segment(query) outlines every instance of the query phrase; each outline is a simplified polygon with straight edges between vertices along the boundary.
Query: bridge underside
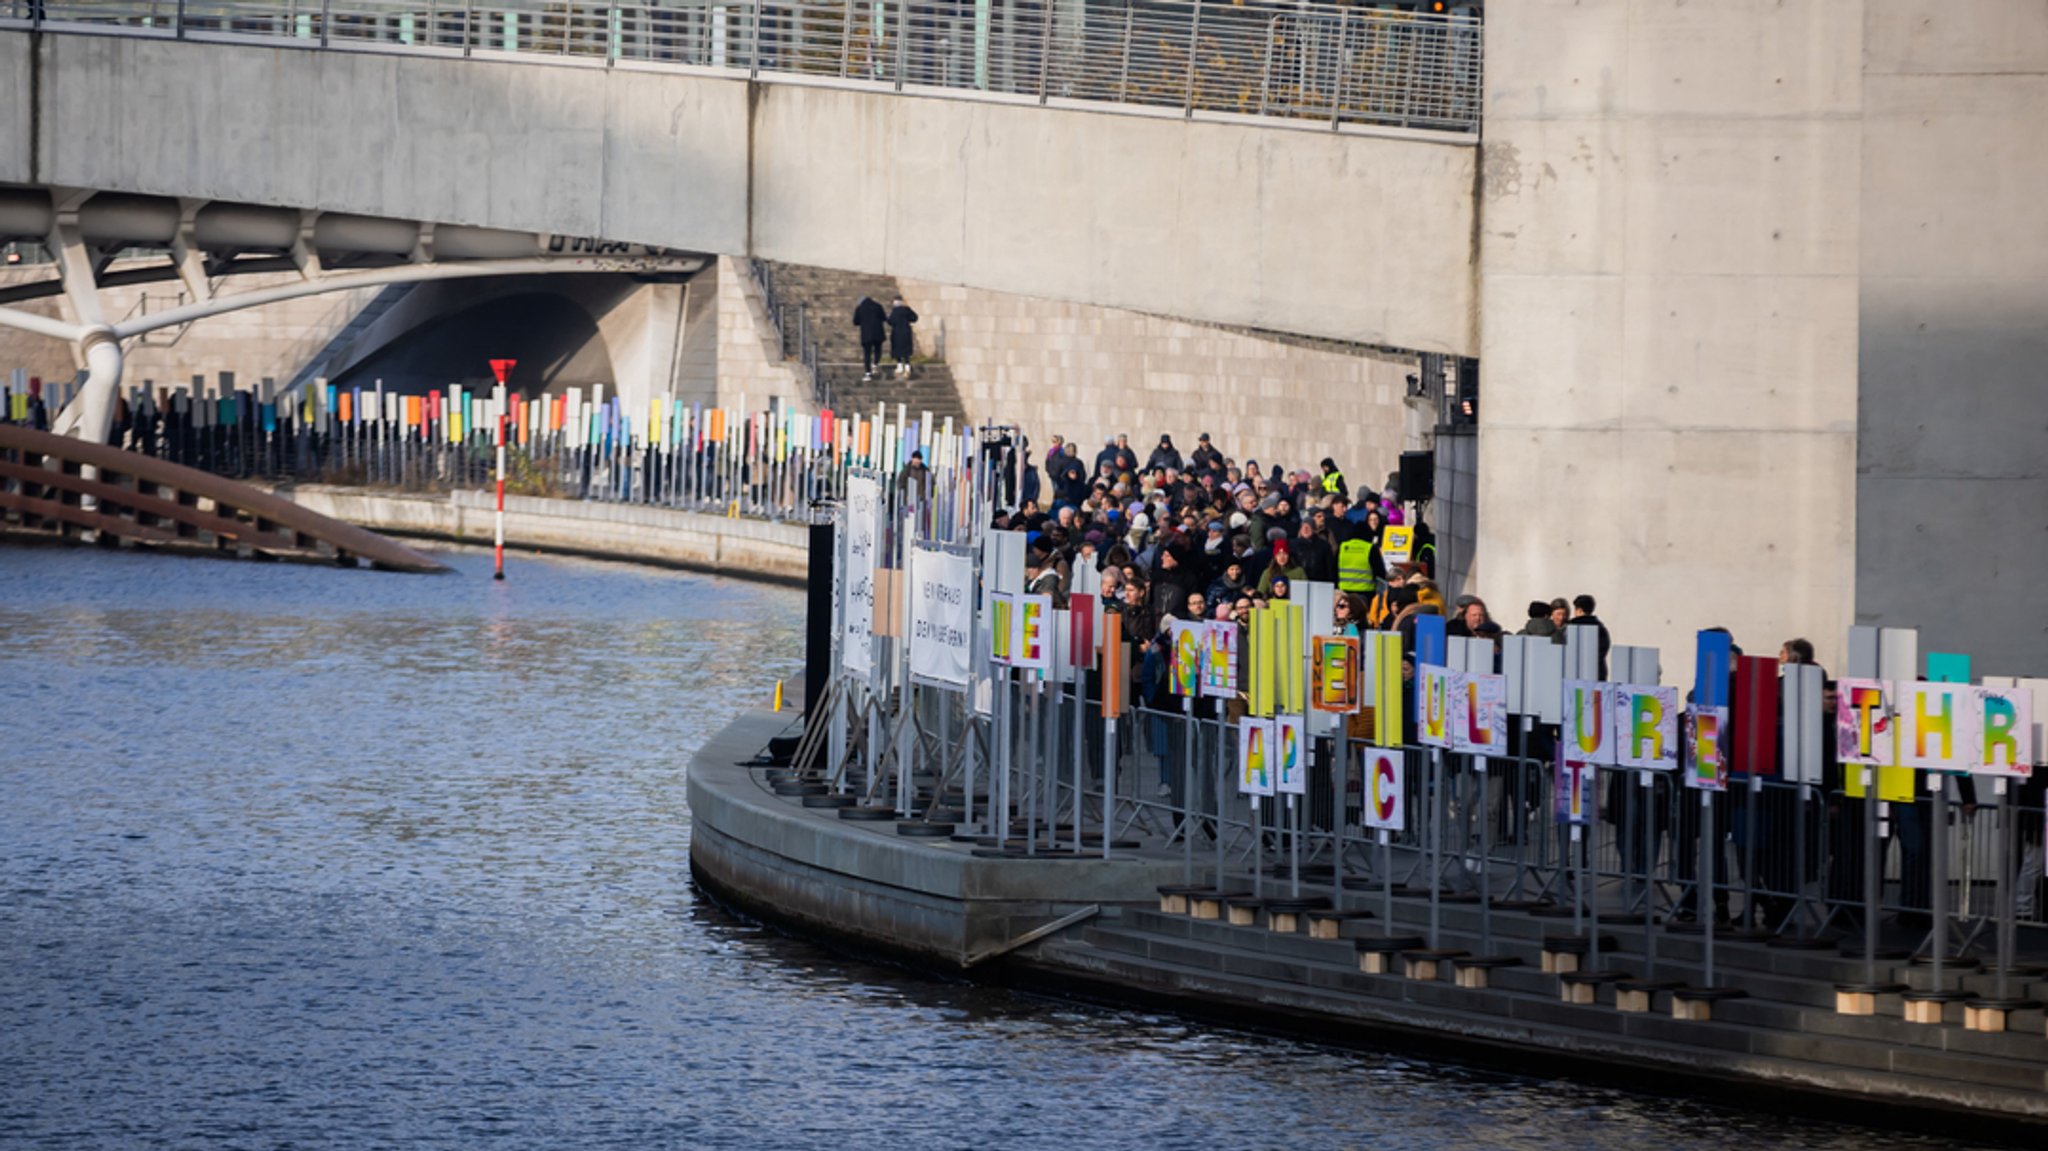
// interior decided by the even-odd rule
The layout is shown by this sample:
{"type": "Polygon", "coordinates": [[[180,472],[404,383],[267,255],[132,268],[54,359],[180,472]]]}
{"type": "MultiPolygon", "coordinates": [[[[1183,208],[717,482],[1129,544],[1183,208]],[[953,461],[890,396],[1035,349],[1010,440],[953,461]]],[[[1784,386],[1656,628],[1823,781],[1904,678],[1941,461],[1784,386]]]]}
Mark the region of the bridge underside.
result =
{"type": "Polygon", "coordinates": [[[629,273],[653,279],[686,279],[708,262],[705,256],[588,239],[313,210],[80,189],[0,186],[0,244],[40,244],[51,256],[51,276],[13,286],[0,293],[0,324],[71,341],[88,368],[86,385],[57,423],[58,430],[104,441],[122,368],[122,341],[227,312],[307,295],[386,284],[541,273],[629,273]],[[157,280],[179,280],[192,303],[164,311],[109,320],[97,295],[104,288],[157,280]],[[61,294],[69,301],[76,321],[55,319],[4,305],[61,294]],[[250,291],[223,291],[233,275],[296,272],[296,280],[250,291]]]}

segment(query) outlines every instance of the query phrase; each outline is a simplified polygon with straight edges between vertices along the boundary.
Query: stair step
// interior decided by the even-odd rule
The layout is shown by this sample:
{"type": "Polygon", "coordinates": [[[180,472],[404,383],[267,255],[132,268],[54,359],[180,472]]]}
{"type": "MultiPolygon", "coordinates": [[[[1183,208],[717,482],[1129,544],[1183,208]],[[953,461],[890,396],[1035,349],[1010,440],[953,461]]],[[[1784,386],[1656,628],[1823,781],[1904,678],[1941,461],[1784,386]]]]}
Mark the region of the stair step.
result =
{"type": "MultiPolygon", "coordinates": [[[[1754,979],[1746,974],[1741,981],[1752,997],[1716,1005],[1716,1019],[1764,1030],[1783,1031],[1808,1044],[1830,1039],[1869,1044],[1880,1054],[1898,1047],[2020,1063],[2038,1077],[2048,1065],[2048,1044],[2038,1010],[2015,1012],[2009,1032],[1994,1034],[1963,1031],[1960,1004],[1955,1006],[1953,1026],[1935,1027],[1908,1024],[1897,1014],[1863,1017],[1837,1015],[1833,1010],[1832,985],[1784,979],[1754,979]]],[[[1124,908],[1116,917],[1099,920],[1078,937],[1088,945],[1148,962],[1318,986],[1327,982],[1327,972],[1352,970],[1352,941],[1317,941],[1302,935],[1278,935],[1260,928],[1193,920],[1144,909],[1124,908]]],[[[1526,959],[1522,966],[1497,969],[1491,977],[1494,990],[1554,1000],[1557,980],[1526,959]]],[[[1659,970],[1660,977],[1697,979],[1698,972],[1659,970]]],[[[2016,1075],[2008,1070],[1990,1082],[2010,1083],[2016,1075]]],[[[1446,946],[1466,947],[1469,940],[1446,937],[1446,946]]],[[[1514,955],[1514,947],[1496,949],[1514,955]]]]}
{"type": "Polygon", "coordinates": [[[895,278],[768,261],[767,267],[779,307],[804,308],[809,320],[807,331],[818,347],[820,385],[834,410],[871,412],[881,404],[893,411],[900,402],[916,419],[928,409],[937,423],[951,416],[956,426],[966,425],[966,412],[950,369],[941,362],[920,363],[913,378],[904,381],[886,373],[893,361],[885,361],[884,373],[871,381],[861,381],[862,354],[856,330],[851,323],[852,310],[863,294],[885,304],[902,292],[895,278]]]}

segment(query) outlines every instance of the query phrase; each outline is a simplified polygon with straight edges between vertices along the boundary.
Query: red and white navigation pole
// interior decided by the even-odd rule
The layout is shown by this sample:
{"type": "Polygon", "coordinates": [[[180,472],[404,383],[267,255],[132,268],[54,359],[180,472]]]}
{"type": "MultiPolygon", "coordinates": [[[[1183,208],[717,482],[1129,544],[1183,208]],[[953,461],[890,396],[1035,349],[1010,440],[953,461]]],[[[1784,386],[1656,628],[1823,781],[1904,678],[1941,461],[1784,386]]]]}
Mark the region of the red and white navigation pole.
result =
{"type": "Polygon", "coordinates": [[[489,362],[497,382],[494,398],[497,417],[496,460],[496,497],[494,519],[494,581],[504,581],[504,504],[506,473],[508,424],[507,383],[509,373],[516,364],[515,359],[494,359],[489,362]]]}

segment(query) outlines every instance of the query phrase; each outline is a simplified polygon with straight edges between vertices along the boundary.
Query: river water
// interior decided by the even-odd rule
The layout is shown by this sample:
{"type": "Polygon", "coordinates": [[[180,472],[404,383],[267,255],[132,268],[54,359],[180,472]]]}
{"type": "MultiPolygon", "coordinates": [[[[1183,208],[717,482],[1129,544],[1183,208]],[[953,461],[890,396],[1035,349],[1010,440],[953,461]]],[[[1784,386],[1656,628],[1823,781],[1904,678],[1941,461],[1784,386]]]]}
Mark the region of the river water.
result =
{"type": "Polygon", "coordinates": [[[0,1147],[477,1148],[896,1147],[1856,1148],[1956,1146],[1607,1089],[1231,1032],[1157,1015],[1076,1007],[849,961],[726,915],[691,889],[684,773],[691,751],[737,709],[767,703],[776,677],[797,678],[803,601],[797,592],[708,577],[576,560],[515,558],[507,584],[490,582],[487,555],[451,552],[458,576],[433,577],[0,546],[0,1147]]]}

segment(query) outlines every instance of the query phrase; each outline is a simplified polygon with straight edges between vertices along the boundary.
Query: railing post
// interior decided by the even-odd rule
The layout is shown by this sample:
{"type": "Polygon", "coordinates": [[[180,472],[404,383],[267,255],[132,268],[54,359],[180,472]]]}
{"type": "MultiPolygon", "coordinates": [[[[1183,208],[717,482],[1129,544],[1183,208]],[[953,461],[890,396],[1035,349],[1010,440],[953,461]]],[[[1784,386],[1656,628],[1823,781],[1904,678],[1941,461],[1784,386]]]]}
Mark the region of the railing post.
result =
{"type": "Polygon", "coordinates": [[[1121,55],[1117,96],[1118,102],[1126,102],[1128,94],[1128,79],[1133,37],[1133,20],[1134,8],[1127,4],[1125,10],[1121,47],[1121,55]]]}
{"type": "Polygon", "coordinates": [[[1194,106],[1195,78],[1200,26],[1203,0],[1195,0],[1191,19],[1184,95],[1184,116],[1191,119],[1194,106]]]}
{"type": "Polygon", "coordinates": [[[469,58],[472,53],[472,42],[474,37],[473,26],[473,0],[464,0],[462,30],[462,54],[464,58],[469,58]]]}
{"type": "Polygon", "coordinates": [[[897,0],[897,62],[894,88],[899,92],[903,91],[909,58],[909,9],[908,0],[897,0]]]}
{"type": "Polygon", "coordinates": [[[760,65],[760,35],[761,25],[760,0],[749,0],[750,43],[749,48],[749,78],[758,78],[760,65]]]}
{"type": "MultiPolygon", "coordinates": [[[[174,18],[176,27],[175,35],[177,39],[183,40],[186,36],[185,23],[185,0],[178,0],[176,11],[174,18]]],[[[39,10],[44,6],[39,4],[39,10]]]]}
{"type": "Polygon", "coordinates": [[[1278,37],[1278,28],[1281,17],[1277,15],[1269,19],[1267,39],[1263,45],[1260,94],[1259,99],[1258,114],[1262,116],[1267,114],[1269,103],[1273,49],[1278,37]]]}
{"type": "Polygon", "coordinates": [[[840,61],[840,76],[843,80],[850,75],[851,48],[853,41],[854,15],[855,9],[854,0],[844,0],[841,50],[840,61]]]}
{"type": "Polygon", "coordinates": [[[1340,15],[1339,34],[1334,55],[1336,71],[1332,87],[1331,129],[1335,131],[1339,128],[1345,77],[1348,70],[1346,66],[1346,47],[1350,9],[1346,7],[1340,15]]]}
{"type": "Polygon", "coordinates": [[[1042,0],[1041,7],[1042,26],[1041,35],[1041,55],[1038,82],[1038,102],[1043,107],[1047,102],[1048,74],[1052,40],[1053,18],[1055,0],[1042,0]]]}

